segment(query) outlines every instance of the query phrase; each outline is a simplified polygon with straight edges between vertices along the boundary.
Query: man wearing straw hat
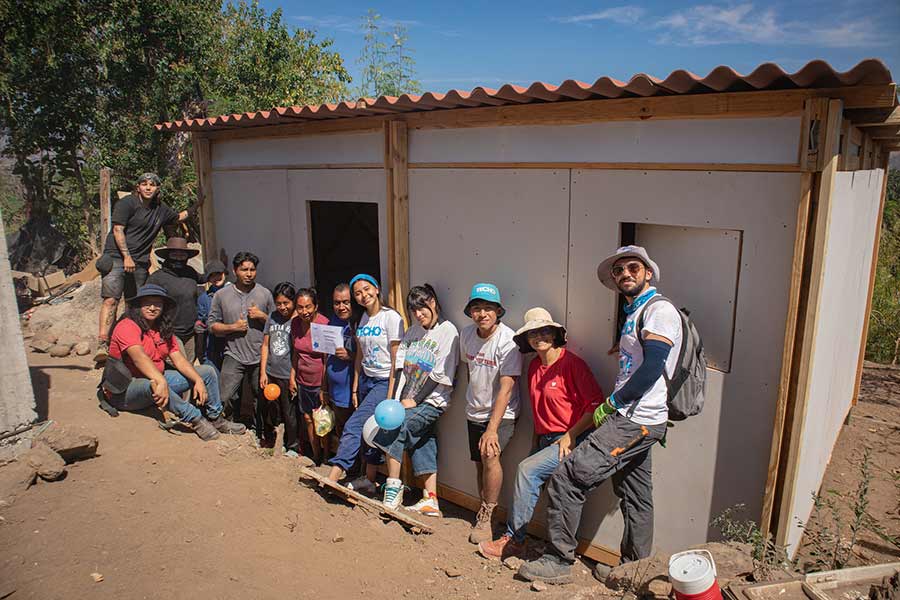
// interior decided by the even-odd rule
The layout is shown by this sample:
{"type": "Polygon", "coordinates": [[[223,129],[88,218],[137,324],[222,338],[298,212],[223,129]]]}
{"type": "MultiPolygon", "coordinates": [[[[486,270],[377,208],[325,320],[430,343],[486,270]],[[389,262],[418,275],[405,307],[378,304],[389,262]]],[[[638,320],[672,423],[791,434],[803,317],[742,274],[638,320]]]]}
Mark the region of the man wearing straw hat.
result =
{"type": "Polygon", "coordinates": [[[190,248],[185,237],[170,237],[166,246],[155,251],[156,256],[163,261],[161,268],[150,275],[147,282],[162,286],[175,302],[174,331],[184,356],[190,364],[194,363],[195,355],[194,330],[197,317],[197,300],[199,293],[200,274],[188,264],[187,260],[199,254],[199,250],[190,248]]]}
{"type": "MultiPolygon", "coordinates": [[[[614,391],[594,413],[595,430],[560,465],[548,482],[548,545],[544,555],[521,566],[518,574],[529,581],[539,580],[551,583],[567,583],[571,578],[571,567],[575,560],[576,534],[587,494],[611,476],[625,522],[620,552],[622,563],[647,557],[651,553],[653,534],[653,510],[651,464],[651,446],[664,438],[668,419],[666,374],[670,377],[674,374],[678,352],[670,352],[673,346],[681,348],[682,322],[678,310],[668,301],[649,302],[657,293],[655,285],[659,279],[659,269],[641,246],[624,246],[600,263],[597,274],[603,285],[624,295],[626,319],[619,339],[619,368],[614,391]]],[[[606,579],[610,569],[598,564],[594,574],[601,582],[606,579]]]]}

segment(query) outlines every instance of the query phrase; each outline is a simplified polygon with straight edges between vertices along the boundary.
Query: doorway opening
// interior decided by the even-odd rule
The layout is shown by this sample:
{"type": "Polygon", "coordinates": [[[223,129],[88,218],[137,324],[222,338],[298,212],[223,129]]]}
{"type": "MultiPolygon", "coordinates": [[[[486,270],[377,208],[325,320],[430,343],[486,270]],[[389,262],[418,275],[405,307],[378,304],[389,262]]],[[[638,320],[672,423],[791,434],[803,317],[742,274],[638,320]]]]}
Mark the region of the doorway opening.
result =
{"type": "Polygon", "coordinates": [[[380,280],[381,276],[378,225],[378,205],[374,203],[359,202],[309,201],[314,284],[319,294],[320,312],[329,316],[333,314],[331,295],[336,284],[348,281],[357,273],[368,273],[380,280]]]}

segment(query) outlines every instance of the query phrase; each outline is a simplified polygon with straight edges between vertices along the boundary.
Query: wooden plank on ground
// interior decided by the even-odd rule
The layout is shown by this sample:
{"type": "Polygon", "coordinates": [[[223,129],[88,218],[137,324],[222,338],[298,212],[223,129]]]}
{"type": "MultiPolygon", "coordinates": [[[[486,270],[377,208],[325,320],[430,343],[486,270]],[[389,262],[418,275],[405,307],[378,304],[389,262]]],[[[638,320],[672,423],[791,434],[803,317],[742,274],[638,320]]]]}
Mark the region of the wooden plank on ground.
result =
{"type": "Polygon", "coordinates": [[[349,489],[335,482],[307,467],[302,467],[301,472],[301,480],[314,480],[318,485],[338,494],[351,504],[361,504],[381,515],[397,521],[408,528],[414,533],[433,533],[433,528],[401,511],[388,509],[384,504],[349,489]]]}

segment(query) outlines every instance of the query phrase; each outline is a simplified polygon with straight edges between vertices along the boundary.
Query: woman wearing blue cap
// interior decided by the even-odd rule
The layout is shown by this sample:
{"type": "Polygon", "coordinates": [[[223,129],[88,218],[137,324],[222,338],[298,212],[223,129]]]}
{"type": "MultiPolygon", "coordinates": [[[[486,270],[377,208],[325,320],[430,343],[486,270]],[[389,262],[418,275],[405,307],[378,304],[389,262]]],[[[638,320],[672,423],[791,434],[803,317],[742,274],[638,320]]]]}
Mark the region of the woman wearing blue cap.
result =
{"type": "MultiPolygon", "coordinates": [[[[345,425],[336,455],[330,461],[332,468],[328,478],[336,482],[344,478],[356,460],[362,443],[363,426],[380,402],[385,399],[393,384],[396,354],[404,332],[404,321],[398,312],[382,303],[379,284],[375,278],[367,274],[358,274],[350,280],[351,292],[356,303],[363,307],[365,311],[356,330],[357,346],[354,381],[351,394],[351,402],[356,409],[345,425]]],[[[367,446],[363,456],[367,464],[366,478],[373,488],[377,472],[376,468],[383,460],[382,451],[367,446]]],[[[360,485],[368,487],[366,482],[359,480],[350,485],[358,489],[360,485]]]]}

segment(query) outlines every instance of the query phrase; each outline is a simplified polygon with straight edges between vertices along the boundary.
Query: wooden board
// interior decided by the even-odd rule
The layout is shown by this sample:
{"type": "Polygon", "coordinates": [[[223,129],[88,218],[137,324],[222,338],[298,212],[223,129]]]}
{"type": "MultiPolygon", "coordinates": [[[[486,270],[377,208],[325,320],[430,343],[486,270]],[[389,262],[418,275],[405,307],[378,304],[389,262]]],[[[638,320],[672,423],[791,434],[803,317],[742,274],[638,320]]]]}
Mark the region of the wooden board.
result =
{"type": "Polygon", "coordinates": [[[389,509],[384,504],[345,487],[335,482],[307,467],[302,467],[301,472],[301,481],[308,483],[315,480],[317,486],[326,488],[331,492],[336,493],[352,504],[361,504],[383,516],[397,521],[406,527],[413,533],[433,533],[433,529],[424,523],[406,514],[402,511],[389,509]]]}

